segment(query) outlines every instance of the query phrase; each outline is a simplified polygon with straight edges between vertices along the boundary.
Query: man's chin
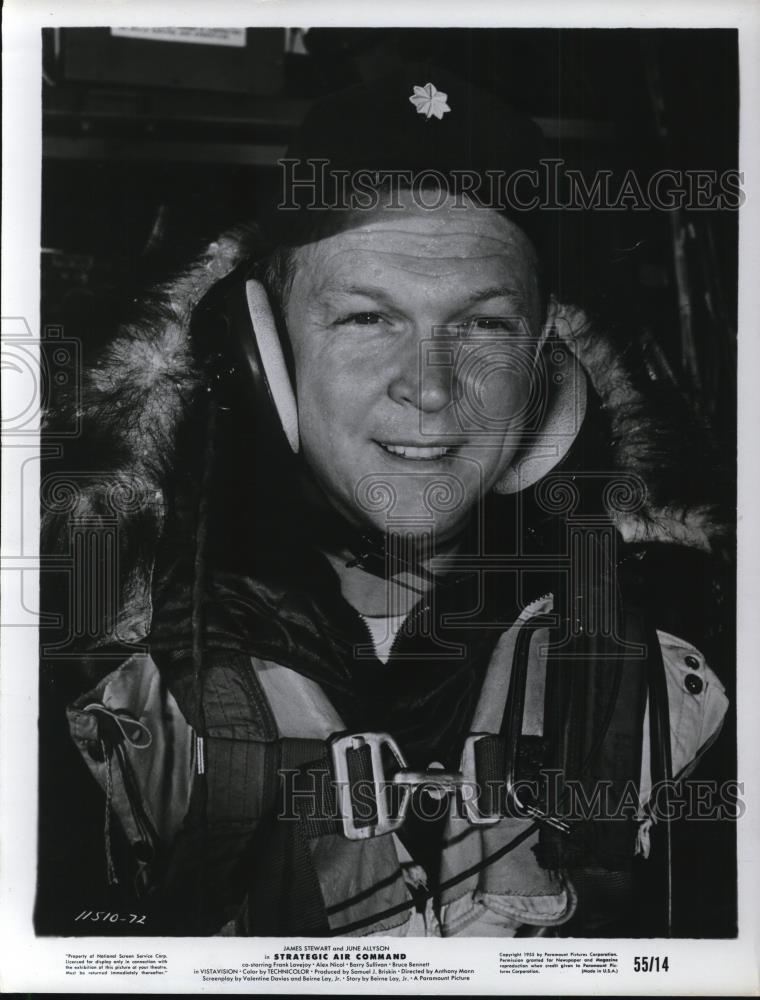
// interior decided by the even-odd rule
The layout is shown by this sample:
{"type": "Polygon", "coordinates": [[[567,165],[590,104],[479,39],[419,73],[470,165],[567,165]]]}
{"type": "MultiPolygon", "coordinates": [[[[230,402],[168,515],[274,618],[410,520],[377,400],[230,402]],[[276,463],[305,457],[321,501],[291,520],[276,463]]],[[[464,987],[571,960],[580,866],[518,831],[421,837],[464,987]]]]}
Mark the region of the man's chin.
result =
{"type": "Polygon", "coordinates": [[[462,534],[468,521],[467,517],[444,521],[416,519],[410,516],[406,522],[402,521],[393,524],[373,522],[370,530],[384,539],[386,546],[400,551],[404,549],[411,555],[422,557],[445,551],[455,546],[462,534]]]}
{"type": "MultiPolygon", "coordinates": [[[[450,490],[439,488],[421,496],[419,492],[405,493],[386,480],[377,479],[362,489],[367,483],[367,477],[357,490],[350,504],[345,496],[329,498],[325,493],[321,493],[323,511],[333,511],[324,523],[330,527],[328,546],[337,549],[353,549],[369,542],[379,549],[386,548],[401,554],[403,549],[411,559],[423,558],[454,547],[470,520],[473,505],[461,502],[463,498],[450,490]]],[[[464,497],[468,491],[462,490],[464,497]]]]}

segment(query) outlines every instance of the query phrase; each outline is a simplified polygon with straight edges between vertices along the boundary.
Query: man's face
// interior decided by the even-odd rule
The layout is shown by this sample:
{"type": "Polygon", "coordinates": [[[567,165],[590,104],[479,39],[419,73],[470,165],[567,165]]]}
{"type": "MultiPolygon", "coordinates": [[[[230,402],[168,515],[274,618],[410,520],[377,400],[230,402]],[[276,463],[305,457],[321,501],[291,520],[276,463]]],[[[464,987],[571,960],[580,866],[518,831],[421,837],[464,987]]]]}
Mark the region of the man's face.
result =
{"type": "Polygon", "coordinates": [[[540,315],[537,276],[531,243],[515,225],[493,212],[471,206],[427,211],[402,198],[403,210],[379,209],[353,228],[298,249],[292,286],[284,309],[294,355],[302,452],[327,497],[352,523],[416,537],[433,532],[438,543],[453,537],[465,522],[472,507],[507,468],[516,451],[530,393],[532,364],[537,352],[540,315]]]}

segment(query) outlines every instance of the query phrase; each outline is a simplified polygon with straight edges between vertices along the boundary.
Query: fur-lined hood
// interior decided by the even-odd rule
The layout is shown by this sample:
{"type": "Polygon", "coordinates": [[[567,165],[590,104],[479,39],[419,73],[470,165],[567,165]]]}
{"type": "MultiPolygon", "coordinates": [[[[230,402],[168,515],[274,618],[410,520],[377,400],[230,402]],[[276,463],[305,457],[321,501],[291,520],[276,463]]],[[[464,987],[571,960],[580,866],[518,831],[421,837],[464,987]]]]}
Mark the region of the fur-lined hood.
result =
{"type": "MultiPolygon", "coordinates": [[[[83,372],[78,395],[55,400],[46,419],[49,434],[63,421],[77,420],[82,434],[66,448],[65,473],[55,470],[44,476],[42,490],[42,551],[57,554],[68,550],[70,522],[82,519],[117,522],[122,589],[118,633],[123,640],[134,641],[144,637],[150,624],[151,571],[166,518],[165,496],[174,465],[179,431],[208,390],[208,377],[198,364],[191,336],[191,322],[196,306],[213,286],[256,252],[256,230],[242,228],[223,234],[183,271],[149,290],[134,317],[121,325],[95,362],[83,372]],[[69,486],[62,502],[61,481],[69,486]]],[[[657,377],[642,351],[612,331],[598,329],[580,309],[555,304],[556,328],[585,371],[607,417],[613,469],[637,476],[645,492],[644,503],[631,513],[610,512],[625,542],[659,541],[708,552],[722,548],[729,535],[727,520],[707,492],[715,484],[706,461],[706,438],[672,382],[657,377]]]]}

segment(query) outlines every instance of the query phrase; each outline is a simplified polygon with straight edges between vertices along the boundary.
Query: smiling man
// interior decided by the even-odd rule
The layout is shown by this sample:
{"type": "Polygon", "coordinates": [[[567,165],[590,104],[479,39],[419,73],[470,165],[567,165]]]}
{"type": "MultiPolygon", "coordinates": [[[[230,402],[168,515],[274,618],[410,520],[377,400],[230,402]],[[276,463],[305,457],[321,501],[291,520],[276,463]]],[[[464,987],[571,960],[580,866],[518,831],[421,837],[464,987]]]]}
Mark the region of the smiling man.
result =
{"type": "MultiPolygon", "coordinates": [[[[288,159],[306,170],[252,247],[227,239],[183,279],[184,306],[177,312],[178,286],[164,290],[175,310],[163,325],[124,331],[85,385],[85,415],[95,421],[115,391],[132,417],[110,428],[115,448],[156,504],[123,524],[127,568],[121,638],[150,644],[92,686],[68,708],[71,736],[105,795],[105,900],[138,896],[155,933],[471,935],[634,933],[642,927],[671,929],[665,882],[641,902],[646,856],[670,851],[661,810],[719,731],[727,705],[722,686],[693,642],[664,630],[673,617],[649,599],[646,560],[661,544],[708,552],[715,532],[708,505],[663,495],[650,455],[682,446],[692,427],[638,382],[579,310],[559,306],[550,294],[552,242],[544,219],[485,203],[471,182],[492,168],[526,170],[541,150],[537,129],[461,81],[440,74],[430,83],[413,67],[330,99],[310,113],[288,159]],[[337,206],[323,197],[329,185],[315,161],[356,182],[365,201],[337,206]]],[[[77,513],[98,508],[94,487],[77,513]]]]}
{"type": "Polygon", "coordinates": [[[397,490],[396,506],[406,519],[425,517],[424,494],[419,476],[448,476],[458,494],[452,509],[436,511],[431,527],[440,542],[459,531],[473,504],[488,491],[508,466],[521,438],[520,418],[525,414],[531,393],[531,371],[539,346],[540,306],[534,249],[516,225],[490,210],[455,203],[453,197],[433,211],[417,206],[408,193],[398,208],[366,214],[359,226],[301,249],[294,256],[295,273],[285,307],[285,321],[293,351],[303,447],[311,468],[332,503],[350,520],[369,516],[380,531],[387,528],[387,517],[356,508],[361,481],[390,475],[397,490]],[[450,363],[437,363],[429,355],[451,354],[450,363]]]}

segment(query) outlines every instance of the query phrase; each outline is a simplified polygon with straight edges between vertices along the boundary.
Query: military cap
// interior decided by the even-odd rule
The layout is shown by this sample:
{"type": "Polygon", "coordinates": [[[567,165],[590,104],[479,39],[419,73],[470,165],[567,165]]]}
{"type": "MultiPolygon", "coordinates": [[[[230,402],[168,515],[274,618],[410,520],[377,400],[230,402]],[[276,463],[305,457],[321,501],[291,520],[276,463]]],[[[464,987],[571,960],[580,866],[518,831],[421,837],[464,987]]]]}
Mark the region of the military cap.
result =
{"type": "Polygon", "coordinates": [[[406,186],[440,186],[452,194],[467,193],[481,204],[506,213],[528,234],[542,257],[546,252],[545,226],[541,211],[531,207],[536,191],[519,185],[531,170],[537,182],[541,175],[538,164],[546,154],[544,134],[533,120],[516,113],[499,96],[482,89],[444,69],[422,63],[408,63],[383,76],[353,86],[315,102],[296,133],[281,164],[279,208],[269,223],[278,243],[297,244],[345,223],[346,208],[367,207],[367,191],[381,174],[389,184],[406,181],[406,186]]]}

